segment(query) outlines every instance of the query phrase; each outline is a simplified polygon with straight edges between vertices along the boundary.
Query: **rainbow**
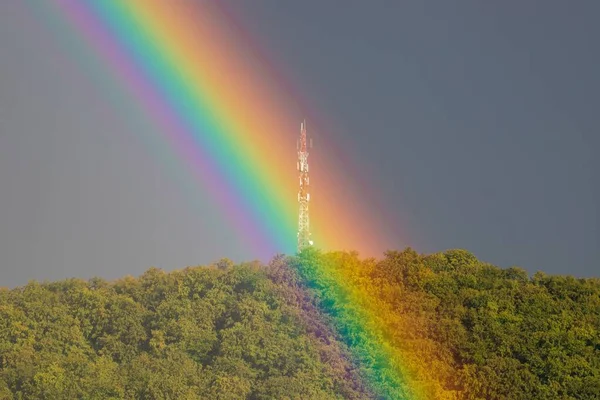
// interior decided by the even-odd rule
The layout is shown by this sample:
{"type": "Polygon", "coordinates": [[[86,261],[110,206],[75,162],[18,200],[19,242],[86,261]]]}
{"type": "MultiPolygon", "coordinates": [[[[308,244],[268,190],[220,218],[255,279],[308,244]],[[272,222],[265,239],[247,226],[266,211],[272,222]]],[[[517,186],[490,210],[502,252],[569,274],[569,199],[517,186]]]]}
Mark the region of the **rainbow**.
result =
{"type": "MultiPolygon", "coordinates": [[[[257,54],[255,45],[241,34],[238,26],[218,2],[140,0],[126,1],[54,0],[60,11],[102,58],[142,108],[180,160],[197,178],[197,184],[207,188],[229,221],[232,231],[245,241],[253,256],[264,260],[277,253],[294,254],[297,228],[297,178],[295,168],[295,144],[304,107],[300,107],[288,89],[291,85],[278,79],[271,66],[257,54]]],[[[322,250],[352,249],[373,257],[398,243],[391,243],[388,227],[374,222],[374,215],[366,210],[367,194],[375,192],[361,183],[359,187],[346,176],[349,166],[316,155],[319,169],[312,169],[313,201],[311,212],[313,239],[322,250]]]]}
{"type": "Polygon", "coordinates": [[[333,252],[322,254],[317,250],[309,248],[289,260],[292,271],[300,278],[301,286],[305,291],[313,290],[317,292],[316,301],[321,312],[332,318],[336,333],[348,350],[352,361],[361,366],[360,378],[376,398],[389,399],[425,399],[435,392],[427,392],[427,384],[432,383],[420,380],[418,374],[406,367],[404,352],[390,344],[388,336],[392,333],[383,321],[363,304],[375,301],[380,307],[384,307],[376,297],[364,292],[364,288],[348,285],[348,279],[340,275],[340,265],[343,273],[358,273],[351,267],[358,259],[356,253],[344,252],[333,252]]]}
{"type": "MultiPolygon", "coordinates": [[[[106,63],[164,137],[165,141],[197,179],[197,184],[205,186],[219,204],[231,227],[259,259],[269,258],[277,253],[293,254],[296,246],[297,210],[296,196],[298,181],[295,168],[295,143],[303,111],[310,108],[298,104],[288,82],[284,82],[255,50],[256,46],[240,34],[239,28],[217,2],[186,0],[175,1],[151,0],[109,1],[76,0],[54,0],[54,4],[106,63]]],[[[367,256],[379,255],[384,250],[399,244],[390,242],[388,228],[375,222],[364,201],[359,201],[359,194],[345,174],[349,167],[323,157],[318,164],[320,168],[311,170],[311,182],[315,190],[311,212],[313,238],[321,250],[353,249],[367,256]]],[[[351,335],[366,339],[356,345],[364,350],[370,335],[361,321],[369,318],[358,313],[355,324],[347,329],[351,335]]],[[[386,372],[393,358],[389,349],[375,349],[370,354],[386,372]]],[[[334,302],[340,306],[351,299],[342,284],[334,302]]],[[[399,389],[403,381],[399,376],[386,378],[375,370],[372,381],[395,380],[399,389]]],[[[373,192],[361,183],[359,187],[361,194],[373,192]]]]}

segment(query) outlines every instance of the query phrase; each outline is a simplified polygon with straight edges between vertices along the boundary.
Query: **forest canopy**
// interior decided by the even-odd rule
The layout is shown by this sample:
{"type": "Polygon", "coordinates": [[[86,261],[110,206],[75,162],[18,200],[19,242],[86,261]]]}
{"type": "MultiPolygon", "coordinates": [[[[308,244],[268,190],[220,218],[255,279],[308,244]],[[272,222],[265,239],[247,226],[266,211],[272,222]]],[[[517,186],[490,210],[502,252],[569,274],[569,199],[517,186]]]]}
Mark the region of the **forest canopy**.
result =
{"type": "Polygon", "coordinates": [[[127,277],[111,282],[99,278],[28,284],[14,289],[0,289],[0,399],[362,399],[595,399],[600,393],[600,278],[582,279],[538,273],[530,276],[520,268],[502,269],[480,261],[466,250],[455,250],[426,255],[407,249],[387,252],[381,259],[363,259],[353,252],[322,253],[311,249],[296,256],[276,256],[267,266],[257,262],[235,264],[226,258],[212,265],[167,272],[153,267],[137,278],[127,277]]]}

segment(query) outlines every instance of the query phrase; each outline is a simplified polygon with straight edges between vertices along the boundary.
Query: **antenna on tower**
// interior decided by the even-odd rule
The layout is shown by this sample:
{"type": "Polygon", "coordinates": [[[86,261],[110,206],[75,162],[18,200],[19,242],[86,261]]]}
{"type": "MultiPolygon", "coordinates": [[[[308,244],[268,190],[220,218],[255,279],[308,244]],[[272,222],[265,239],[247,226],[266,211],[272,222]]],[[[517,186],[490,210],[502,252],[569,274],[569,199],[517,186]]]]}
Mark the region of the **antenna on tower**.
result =
{"type": "MultiPolygon", "coordinates": [[[[297,245],[298,252],[309,246],[313,245],[310,235],[309,224],[309,203],[310,199],[309,186],[309,172],[307,144],[306,122],[304,119],[301,125],[300,136],[297,143],[298,155],[297,167],[299,174],[299,190],[298,194],[299,210],[298,222],[297,245]]],[[[312,138],[309,145],[312,149],[312,138]]]]}

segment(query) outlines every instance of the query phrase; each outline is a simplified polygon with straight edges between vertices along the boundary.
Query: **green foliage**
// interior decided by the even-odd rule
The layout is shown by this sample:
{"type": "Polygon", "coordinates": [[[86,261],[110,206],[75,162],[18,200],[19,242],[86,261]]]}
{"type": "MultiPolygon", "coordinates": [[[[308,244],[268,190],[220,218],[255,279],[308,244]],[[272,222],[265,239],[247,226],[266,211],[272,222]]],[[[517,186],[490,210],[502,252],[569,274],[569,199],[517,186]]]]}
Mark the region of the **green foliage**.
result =
{"type": "Polygon", "coordinates": [[[386,252],[382,260],[360,259],[355,252],[322,253],[309,248],[297,257],[276,256],[267,266],[254,262],[237,265],[225,258],[209,267],[197,267],[168,273],[153,267],[138,278],[127,277],[111,283],[98,278],[85,281],[75,279],[43,284],[34,282],[13,290],[0,289],[0,399],[324,399],[407,398],[414,399],[597,399],[600,392],[600,280],[527,273],[519,268],[501,269],[479,261],[466,250],[453,250],[423,256],[411,249],[386,252]]]}
{"type": "Polygon", "coordinates": [[[302,324],[299,311],[286,302],[280,287],[268,278],[266,270],[253,263],[235,267],[230,261],[222,260],[214,267],[201,267],[166,273],[153,267],[137,279],[127,277],[111,284],[96,278],[89,281],[71,280],[46,284],[31,283],[24,287],[0,292],[0,398],[19,399],[203,399],[340,398],[345,391],[357,398],[362,396],[347,383],[333,385],[340,380],[331,364],[336,360],[324,359],[327,352],[302,324]]]}
{"type": "Polygon", "coordinates": [[[385,398],[460,399],[596,399],[600,394],[600,280],[536,274],[530,279],[524,270],[514,267],[504,270],[482,262],[466,250],[453,250],[424,256],[409,248],[403,251],[389,251],[381,261],[361,260],[354,253],[300,254],[300,262],[292,263],[309,284],[314,300],[325,310],[337,338],[348,344],[350,352],[361,357],[358,367],[362,376],[378,368],[383,368],[378,376],[401,376],[410,390],[409,395],[393,394],[393,378],[372,384],[375,393],[383,393],[385,398]],[[393,358],[399,359],[378,367],[378,360],[360,356],[366,353],[372,356],[379,345],[388,345],[393,358]],[[347,328],[357,316],[361,316],[361,326],[366,327],[370,339],[362,343],[347,328]]]}

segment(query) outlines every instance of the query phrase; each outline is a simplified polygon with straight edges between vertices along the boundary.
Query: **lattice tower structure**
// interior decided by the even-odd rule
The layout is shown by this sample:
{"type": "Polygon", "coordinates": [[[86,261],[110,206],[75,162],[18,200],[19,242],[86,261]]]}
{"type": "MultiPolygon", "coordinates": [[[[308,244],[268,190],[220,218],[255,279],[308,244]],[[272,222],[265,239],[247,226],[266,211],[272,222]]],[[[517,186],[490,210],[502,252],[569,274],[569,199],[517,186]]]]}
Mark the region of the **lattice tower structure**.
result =
{"type": "Polygon", "coordinates": [[[308,148],[312,146],[312,139],[308,143],[307,138],[306,123],[304,120],[301,124],[300,136],[297,143],[298,156],[297,167],[299,175],[299,186],[298,199],[299,207],[298,222],[297,247],[298,253],[305,248],[313,245],[310,232],[309,207],[310,198],[309,187],[309,177],[308,148]]]}

